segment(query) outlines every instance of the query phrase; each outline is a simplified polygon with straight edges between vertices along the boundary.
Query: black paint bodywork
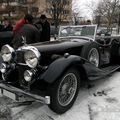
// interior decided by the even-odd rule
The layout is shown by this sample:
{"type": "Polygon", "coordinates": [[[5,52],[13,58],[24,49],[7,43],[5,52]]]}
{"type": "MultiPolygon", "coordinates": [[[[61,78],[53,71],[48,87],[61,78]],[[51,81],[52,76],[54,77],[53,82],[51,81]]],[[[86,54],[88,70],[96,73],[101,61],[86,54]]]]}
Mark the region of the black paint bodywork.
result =
{"type": "Polygon", "coordinates": [[[13,38],[13,32],[11,31],[2,31],[4,32],[0,32],[0,49],[3,45],[8,44],[10,45],[13,38]]]}
{"type": "Polygon", "coordinates": [[[51,86],[52,85],[57,82],[64,73],[68,70],[72,68],[76,69],[79,72],[82,83],[83,82],[94,80],[102,78],[120,68],[120,37],[118,36],[113,36],[115,37],[108,36],[110,37],[98,37],[94,39],[94,40],[87,37],[68,37],[49,42],[37,43],[26,46],[20,49],[16,50],[13,59],[8,63],[4,63],[7,64],[7,72],[1,76],[4,78],[3,83],[4,84],[0,84],[0,88],[5,89],[19,95],[19,93],[32,97],[40,101],[42,100],[43,102],[48,104],[45,97],[47,95],[48,97],[48,91],[51,86]],[[37,48],[41,55],[40,60],[39,58],[39,63],[36,68],[33,69],[26,65],[24,59],[24,53],[25,53],[27,49],[28,51],[30,46],[37,48]],[[96,47],[99,53],[100,57],[100,64],[99,68],[97,67],[93,64],[88,61],[86,56],[92,47],[96,47]],[[34,73],[30,82],[26,82],[24,79],[24,73],[26,70],[30,70],[34,73]]]}
{"type": "Polygon", "coordinates": [[[116,58],[119,59],[119,52],[118,54],[119,49],[119,45],[120,45],[119,41],[119,37],[109,38],[109,42],[108,39],[98,38],[94,41],[88,39],[76,38],[68,38],[60,39],[56,41],[47,42],[41,43],[31,44],[31,46],[33,46],[38,49],[41,54],[41,59],[40,57],[39,65],[48,68],[42,71],[41,68],[38,67],[37,76],[39,78],[33,78],[38,80],[36,81],[40,81],[42,80],[48,83],[52,83],[56,81],[65,71],[71,67],[75,67],[79,71],[81,75],[84,80],[94,80],[102,77],[108,74],[112,71],[113,71],[117,68],[119,68],[118,61],[117,62],[116,58]],[[100,56],[100,64],[101,64],[100,68],[97,68],[92,64],[85,58],[82,56],[81,55],[84,48],[84,47],[92,45],[95,44],[98,48],[100,56]],[[106,59],[106,52],[110,55],[109,59],[106,59]],[[70,54],[67,56],[64,54],[66,53],[70,54]]]}

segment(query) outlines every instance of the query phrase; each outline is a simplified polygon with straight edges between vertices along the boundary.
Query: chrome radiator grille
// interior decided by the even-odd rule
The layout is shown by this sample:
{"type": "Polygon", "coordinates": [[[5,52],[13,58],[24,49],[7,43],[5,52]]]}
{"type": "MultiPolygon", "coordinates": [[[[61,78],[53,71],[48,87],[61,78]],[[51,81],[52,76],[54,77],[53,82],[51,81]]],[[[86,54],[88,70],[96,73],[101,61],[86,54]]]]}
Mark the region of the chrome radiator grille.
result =
{"type": "Polygon", "coordinates": [[[24,53],[26,52],[22,51],[17,51],[16,54],[16,62],[19,63],[25,63],[24,58],[24,53]]]}

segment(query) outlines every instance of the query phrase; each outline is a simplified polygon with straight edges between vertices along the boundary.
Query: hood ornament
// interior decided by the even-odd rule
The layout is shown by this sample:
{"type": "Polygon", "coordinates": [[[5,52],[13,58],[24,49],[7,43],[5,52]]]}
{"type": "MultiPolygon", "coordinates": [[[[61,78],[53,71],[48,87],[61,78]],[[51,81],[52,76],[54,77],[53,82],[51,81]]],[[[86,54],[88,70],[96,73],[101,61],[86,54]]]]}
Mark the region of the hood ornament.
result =
{"type": "Polygon", "coordinates": [[[26,37],[22,36],[22,44],[26,46],[26,37]]]}

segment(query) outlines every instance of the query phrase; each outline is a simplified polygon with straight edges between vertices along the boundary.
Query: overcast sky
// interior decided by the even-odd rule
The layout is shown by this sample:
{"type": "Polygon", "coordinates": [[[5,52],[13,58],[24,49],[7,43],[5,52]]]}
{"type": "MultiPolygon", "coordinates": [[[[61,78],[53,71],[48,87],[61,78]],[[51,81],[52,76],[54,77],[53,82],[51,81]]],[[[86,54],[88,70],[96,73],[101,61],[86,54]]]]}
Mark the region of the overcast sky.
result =
{"type": "Polygon", "coordinates": [[[90,6],[95,7],[97,4],[99,0],[73,0],[73,9],[77,8],[79,10],[80,16],[85,17],[87,19],[91,19],[92,17],[92,13],[90,9],[88,9],[90,8],[86,6],[90,6]]]}

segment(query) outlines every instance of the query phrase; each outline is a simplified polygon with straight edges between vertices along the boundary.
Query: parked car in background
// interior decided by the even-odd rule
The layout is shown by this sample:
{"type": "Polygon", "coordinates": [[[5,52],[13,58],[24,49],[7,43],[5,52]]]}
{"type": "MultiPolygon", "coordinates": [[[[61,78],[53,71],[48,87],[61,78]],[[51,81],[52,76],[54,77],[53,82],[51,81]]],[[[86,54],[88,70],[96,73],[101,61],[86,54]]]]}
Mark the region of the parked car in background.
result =
{"type": "Polygon", "coordinates": [[[111,33],[109,29],[107,28],[101,27],[97,29],[97,36],[111,36],[111,33]]]}
{"type": "Polygon", "coordinates": [[[5,45],[2,47],[1,54],[3,59],[3,63],[2,63],[0,68],[2,79],[0,86],[3,92],[1,93],[5,94],[5,90],[18,98],[22,95],[31,97],[38,101],[47,104],[55,112],[59,114],[64,113],[71,108],[75,101],[77,97],[79,90],[80,86],[85,82],[87,83],[93,80],[99,79],[111,73],[120,68],[120,36],[106,36],[96,37],[97,25],[83,25],[79,26],[60,26],[58,38],[56,41],[52,41],[27,45],[22,46],[15,51],[10,45],[5,45]],[[109,41],[105,39],[109,37],[109,41]]]}

